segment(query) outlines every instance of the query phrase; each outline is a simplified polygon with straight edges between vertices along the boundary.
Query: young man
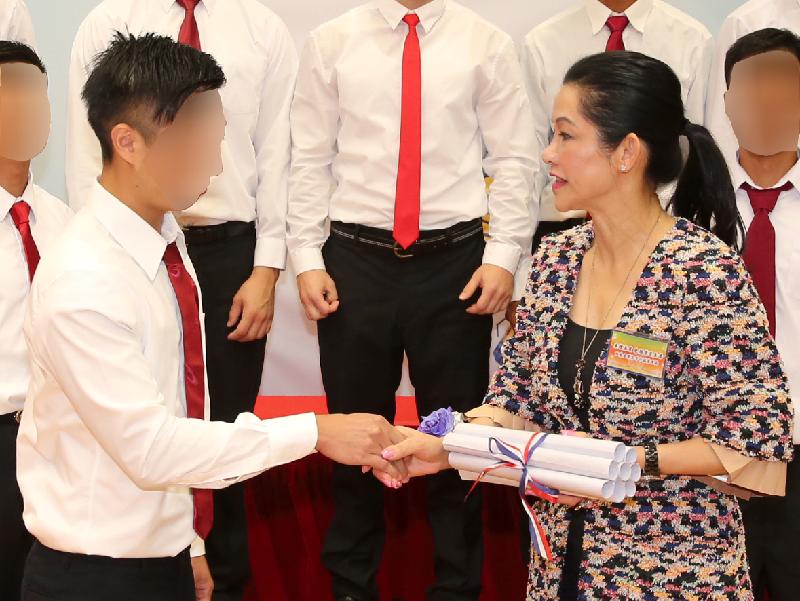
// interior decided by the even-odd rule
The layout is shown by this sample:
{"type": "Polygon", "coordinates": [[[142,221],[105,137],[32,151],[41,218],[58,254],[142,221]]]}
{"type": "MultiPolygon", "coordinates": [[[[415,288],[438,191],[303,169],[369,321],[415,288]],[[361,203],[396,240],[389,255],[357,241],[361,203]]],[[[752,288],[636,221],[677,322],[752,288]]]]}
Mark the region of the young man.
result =
{"type": "MultiPolygon", "coordinates": [[[[738,161],[732,167],[733,182],[737,190],[737,204],[747,230],[744,258],[766,307],[772,331],[783,359],[794,401],[795,415],[800,415],[800,352],[797,345],[800,334],[800,277],[797,266],[800,255],[800,165],[797,141],[800,136],[800,37],[786,30],[765,29],[743,36],[727,52],[724,68],[727,89],[725,101],[732,128],[738,140],[738,161]]],[[[758,600],[767,592],[771,601],[795,601],[800,590],[800,457],[800,419],[795,419],[795,461],[789,465],[786,496],[757,498],[742,503],[751,575],[758,600]]]]}
{"type": "Polygon", "coordinates": [[[32,363],[31,383],[18,437],[18,476],[25,503],[24,523],[36,539],[26,565],[22,599],[154,601],[210,600],[212,584],[202,547],[214,523],[211,492],[317,450],[333,459],[370,466],[394,431],[383,419],[372,416],[315,416],[308,414],[263,423],[252,414],[240,414],[234,423],[209,421],[201,319],[203,310],[195,274],[174,212],[187,209],[221,170],[220,147],[226,126],[219,90],[224,82],[223,71],[210,55],[152,34],[137,37],[119,34],[100,58],[84,89],[89,119],[102,147],[104,166],[87,202],[39,266],[24,326],[32,363]]]}
{"type": "Polygon", "coordinates": [[[46,145],[50,127],[50,111],[45,67],[37,55],[29,46],[16,42],[0,41],[0,567],[0,599],[19,599],[23,568],[31,542],[22,520],[22,500],[16,478],[16,441],[20,414],[24,406],[30,375],[27,352],[22,330],[27,296],[40,256],[45,253],[66,224],[72,213],[66,205],[34,184],[30,171],[31,161],[46,145]]]}
{"type": "Polygon", "coordinates": [[[711,72],[707,101],[706,124],[723,151],[729,164],[734,171],[738,163],[737,154],[739,146],[726,113],[724,98],[727,87],[725,77],[725,63],[727,52],[736,40],[745,35],[766,28],[785,28],[800,35],[800,0],[749,0],[730,14],[725,20],[718,35],[711,72]]]}
{"type": "MultiPolygon", "coordinates": [[[[232,422],[240,412],[253,410],[261,382],[267,336],[274,314],[275,285],[286,261],[285,244],[287,185],[290,151],[289,110],[297,69],[297,51],[284,23],[259,0],[104,0],[88,15],[78,31],[72,51],[68,97],[67,182],[70,204],[76,208],[86,203],[101,169],[101,149],[89,125],[80,94],[96,55],[106,48],[115,31],[162,34],[212,54],[225,70],[229,82],[221,92],[227,124],[222,150],[224,168],[195,205],[178,215],[204,296],[208,371],[212,419],[232,422]]],[[[217,577],[217,601],[240,601],[250,573],[243,485],[216,492],[216,527],[208,543],[209,560],[217,577]]]]}
{"type": "MultiPolygon", "coordinates": [[[[707,83],[713,48],[712,35],[703,25],[688,15],[660,0],[583,0],[578,5],[559,14],[534,28],[526,37],[522,57],[534,119],[537,157],[547,147],[553,134],[550,121],[554,99],[560,89],[567,70],[580,58],[604,51],[625,50],[641,52],[667,63],[678,75],[683,87],[683,98],[688,118],[699,123],[703,122],[707,83]]],[[[541,165],[534,186],[534,207],[539,207],[538,224],[533,246],[538,245],[544,235],[567,229],[583,220],[585,216],[582,212],[560,213],[555,209],[548,167],[541,165]]]]}
{"type": "MultiPolygon", "coordinates": [[[[464,411],[479,405],[486,391],[492,314],[505,309],[513,297],[513,279],[521,253],[529,248],[531,236],[528,203],[535,163],[528,103],[513,43],[508,36],[452,0],[378,0],[359,7],[313,31],[305,48],[292,110],[293,160],[288,222],[290,251],[307,317],[318,322],[322,376],[331,410],[346,412],[370,411],[392,419],[405,356],[422,415],[445,404],[464,411]],[[484,241],[481,217],[490,212],[489,241],[484,241]],[[495,180],[487,200],[483,170],[495,180]],[[331,234],[326,243],[325,223],[330,219],[331,234]]],[[[323,549],[324,562],[332,573],[336,599],[377,600],[376,579],[384,538],[382,492],[376,482],[356,469],[334,469],[335,515],[323,549]]],[[[482,559],[479,497],[463,502],[466,488],[453,474],[430,479],[429,515],[434,537],[437,581],[429,594],[431,601],[478,599],[482,559]]]]}
{"type": "Polygon", "coordinates": [[[31,47],[35,47],[35,36],[31,16],[24,0],[3,0],[0,4],[0,40],[17,41],[25,44],[31,47]]]}

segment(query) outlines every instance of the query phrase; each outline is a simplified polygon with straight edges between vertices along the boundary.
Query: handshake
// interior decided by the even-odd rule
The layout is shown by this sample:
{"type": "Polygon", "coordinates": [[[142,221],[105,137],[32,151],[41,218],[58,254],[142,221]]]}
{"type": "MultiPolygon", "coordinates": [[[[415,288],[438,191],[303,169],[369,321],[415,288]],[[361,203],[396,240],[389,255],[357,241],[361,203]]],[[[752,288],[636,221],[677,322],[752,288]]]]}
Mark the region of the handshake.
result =
{"type": "Polygon", "coordinates": [[[406,428],[393,426],[383,417],[367,414],[346,415],[317,415],[318,433],[317,451],[338,463],[354,466],[362,466],[364,473],[372,471],[377,479],[390,488],[399,488],[413,477],[432,474],[449,468],[448,454],[444,449],[441,439],[406,428]]]}

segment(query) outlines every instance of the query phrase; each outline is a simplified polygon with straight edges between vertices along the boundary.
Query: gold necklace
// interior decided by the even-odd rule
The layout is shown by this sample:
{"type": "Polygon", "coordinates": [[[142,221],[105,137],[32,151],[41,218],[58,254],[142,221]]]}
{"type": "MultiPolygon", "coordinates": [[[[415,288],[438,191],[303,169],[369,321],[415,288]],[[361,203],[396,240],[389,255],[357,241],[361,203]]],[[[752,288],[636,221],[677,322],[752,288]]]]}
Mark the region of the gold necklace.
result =
{"type": "Polygon", "coordinates": [[[575,404],[584,405],[587,392],[584,388],[582,376],[586,366],[586,356],[594,343],[622,293],[632,273],[643,253],[649,241],[661,220],[662,213],[659,209],[658,216],[628,272],[624,280],[588,346],[586,345],[589,317],[589,312],[591,305],[591,283],[594,279],[596,256],[596,251],[592,258],[588,286],[586,314],[583,328],[584,332],[581,358],[576,362],[576,375],[573,388],[575,396],[575,404]]]}

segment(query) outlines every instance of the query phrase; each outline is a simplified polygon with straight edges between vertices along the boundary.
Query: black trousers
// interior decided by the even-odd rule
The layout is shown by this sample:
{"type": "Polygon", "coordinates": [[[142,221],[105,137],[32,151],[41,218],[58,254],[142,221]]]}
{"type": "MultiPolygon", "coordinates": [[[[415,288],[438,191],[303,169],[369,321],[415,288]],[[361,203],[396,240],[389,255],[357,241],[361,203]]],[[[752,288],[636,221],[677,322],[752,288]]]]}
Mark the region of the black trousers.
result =
{"type": "Polygon", "coordinates": [[[20,596],[20,585],[22,580],[25,562],[32,540],[24,525],[22,516],[23,503],[16,476],[16,441],[18,426],[12,415],[2,415],[0,419],[0,600],[18,600],[20,596]]]}
{"type": "Polygon", "coordinates": [[[22,589],[21,601],[195,601],[193,574],[188,550],[173,558],[137,559],[122,559],[66,553],[50,549],[35,541],[28,557],[22,589]]]}
{"type": "MultiPolygon", "coordinates": [[[[322,376],[331,412],[345,413],[370,412],[394,420],[405,352],[420,411],[424,415],[443,406],[465,411],[480,404],[488,386],[492,317],[468,315],[465,310],[473,301],[459,301],[459,294],[481,262],[484,245],[482,236],[474,236],[468,241],[411,259],[399,259],[390,251],[357,244],[332,236],[323,249],[326,267],[333,278],[341,301],[339,311],[318,323],[322,376]]],[[[361,601],[378,601],[375,578],[381,559],[385,531],[382,488],[371,475],[362,475],[359,468],[333,466],[335,513],[323,547],[323,560],[333,577],[334,597],[350,596],[361,601]]],[[[481,500],[478,493],[463,501],[468,488],[453,471],[428,478],[428,513],[434,539],[436,582],[429,592],[430,601],[475,601],[480,593],[482,554],[481,500]]]]}
{"type": "Polygon", "coordinates": [[[800,596],[800,445],[795,450],[795,460],[789,464],[787,478],[787,493],[785,497],[763,497],[740,502],[745,528],[747,552],[750,565],[750,573],[757,600],[762,599],[765,591],[769,593],[771,601],[796,601],[800,596]]]}
{"type": "MultiPolygon", "coordinates": [[[[239,223],[187,231],[188,250],[197,274],[203,298],[203,307],[205,312],[206,360],[212,420],[231,422],[242,412],[252,411],[259,391],[265,354],[265,340],[244,343],[228,341],[227,336],[234,329],[226,326],[233,298],[253,271],[256,236],[254,225],[239,223]]],[[[243,484],[214,492],[214,525],[206,545],[207,558],[215,584],[214,601],[241,601],[250,574],[247,521],[243,484]]]]}

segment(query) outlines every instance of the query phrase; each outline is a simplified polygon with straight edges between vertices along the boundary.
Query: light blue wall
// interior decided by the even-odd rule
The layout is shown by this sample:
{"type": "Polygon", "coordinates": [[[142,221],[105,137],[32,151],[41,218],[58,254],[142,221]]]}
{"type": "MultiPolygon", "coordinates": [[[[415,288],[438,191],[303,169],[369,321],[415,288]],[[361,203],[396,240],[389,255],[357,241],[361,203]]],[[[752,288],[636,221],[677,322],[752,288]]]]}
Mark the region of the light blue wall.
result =
{"type": "MultiPolygon", "coordinates": [[[[50,89],[53,108],[53,127],[51,141],[47,151],[37,162],[35,170],[38,181],[53,193],[63,197],[65,189],[63,171],[65,148],[64,134],[68,59],[73,38],[80,23],[88,12],[98,4],[100,0],[27,0],[34,22],[39,50],[48,67],[50,75],[50,89]]],[[[461,0],[497,23],[518,39],[538,22],[575,3],[578,0],[461,0]]],[[[261,0],[284,18],[299,45],[310,28],[361,2],[361,0],[261,0]]],[[[726,15],[744,0],[670,0],[675,6],[691,14],[706,24],[712,32],[716,33],[726,15]]]]}

